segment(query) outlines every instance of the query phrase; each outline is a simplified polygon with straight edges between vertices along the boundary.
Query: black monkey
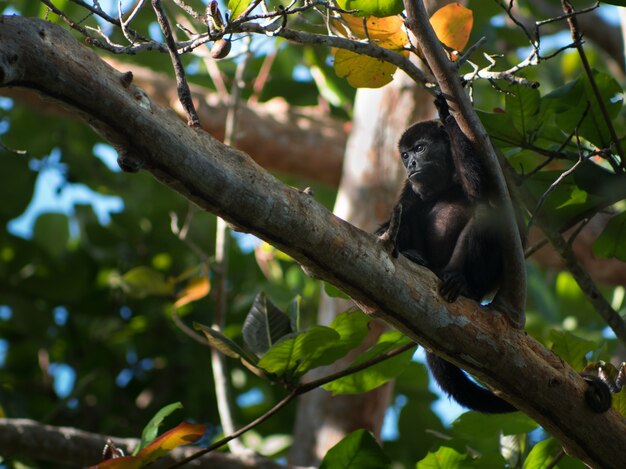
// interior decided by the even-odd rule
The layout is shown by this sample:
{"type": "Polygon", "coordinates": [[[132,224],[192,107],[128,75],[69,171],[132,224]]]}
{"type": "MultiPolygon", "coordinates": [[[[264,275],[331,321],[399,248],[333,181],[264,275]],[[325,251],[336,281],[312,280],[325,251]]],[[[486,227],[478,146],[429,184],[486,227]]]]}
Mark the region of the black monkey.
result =
{"type": "MultiPolygon", "coordinates": [[[[502,254],[503,236],[497,210],[490,201],[491,189],[472,145],[462,132],[449,112],[447,101],[440,95],[435,102],[439,111],[440,121],[427,121],[414,124],[405,131],[399,142],[399,151],[407,173],[407,179],[398,203],[402,209],[393,253],[400,253],[431,270],[441,279],[440,293],[448,302],[453,302],[461,295],[479,301],[498,289],[503,269],[503,258],[502,254]]],[[[514,407],[471,379],[459,368],[429,352],[426,358],[430,369],[442,389],[463,406],[485,413],[501,413],[517,411],[514,407]]],[[[612,405],[608,387],[597,377],[583,376],[590,385],[586,397],[591,408],[597,412],[605,412],[612,405]]],[[[386,222],[375,233],[380,236],[387,232],[390,222],[386,222]]]]}

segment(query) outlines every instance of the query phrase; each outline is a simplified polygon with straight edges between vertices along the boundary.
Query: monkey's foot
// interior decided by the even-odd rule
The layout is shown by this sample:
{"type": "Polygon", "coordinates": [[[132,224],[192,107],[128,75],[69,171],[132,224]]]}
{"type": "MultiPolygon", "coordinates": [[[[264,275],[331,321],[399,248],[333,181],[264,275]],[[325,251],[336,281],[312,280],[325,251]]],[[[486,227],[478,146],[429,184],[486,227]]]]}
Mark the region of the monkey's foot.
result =
{"type": "Polygon", "coordinates": [[[442,274],[441,283],[439,289],[440,293],[446,301],[452,303],[467,290],[467,282],[464,276],[459,272],[445,272],[442,274]]]}

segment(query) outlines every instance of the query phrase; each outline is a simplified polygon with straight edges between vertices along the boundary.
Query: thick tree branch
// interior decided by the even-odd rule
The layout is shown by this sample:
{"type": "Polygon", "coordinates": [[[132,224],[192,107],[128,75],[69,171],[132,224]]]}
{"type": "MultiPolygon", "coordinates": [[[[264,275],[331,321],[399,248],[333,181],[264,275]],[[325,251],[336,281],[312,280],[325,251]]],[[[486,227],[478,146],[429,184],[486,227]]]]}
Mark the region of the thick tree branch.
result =
{"type": "Polygon", "coordinates": [[[505,257],[508,261],[500,290],[494,300],[494,305],[506,314],[510,321],[519,328],[523,328],[525,319],[526,285],[525,263],[520,236],[507,187],[494,150],[483,126],[473,109],[459,79],[456,66],[450,61],[431,26],[422,0],[404,0],[407,17],[406,26],[414,34],[428,64],[436,78],[442,92],[454,101],[451,105],[451,113],[455,118],[463,132],[475,146],[490,180],[497,190],[500,205],[503,211],[506,233],[505,257]]]}
{"type": "Polygon", "coordinates": [[[252,161],[246,154],[221,144],[202,130],[190,128],[170,112],[157,106],[135,86],[122,84],[123,75],[112,69],[58,26],[40,20],[2,16],[0,24],[0,86],[19,86],[34,89],[79,110],[86,120],[118,148],[120,156],[147,170],[162,182],[202,207],[217,214],[244,230],[252,232],[283,250],[315,275],[336,285],[354,298],[365,311],[383,318],[413,339],[473,373],[481,380],[499,390],[502,396],[532,417],[562,442],[569,452],[595,467],[618,468],[626,466],[626,457],[620,449],[626,447],[626,422],[615,410],[595,415],[586,406],[583,395],[586,385],[574,370],[519,329],[511,328],[504,317],[464,298],[450,305],[436,294],[438,281],[433,274],[401,257],[395,260],[381,249],[374,237],[335,217],[309,195],[282,184],[252,161]]]}
{"type": "MultiPolygon", "coordinates": [[[[80,430],[75,428],[44,425],[29,419],[12,419],[0,418],[0,453],[4,458],[19,457],[35,458],[39,460],[58,464],[63,466],[70,465],[83,467],[96,464],[101,461],[103,449],[109,437],[80,430]]],[[[286,467],[267,458],[256,455],[241,457],[226,453],[216,452],[200,457],[187,467],[221,469],[283,469],[286,467]]],[[[149,467],[154,469],[165,468],[197,452],[198,448],[191,446],[175,449],[149,467]]],[[[122,449],[127,454],[140,443],[138,438],[111,438],[116,447],[122,449]]]]}

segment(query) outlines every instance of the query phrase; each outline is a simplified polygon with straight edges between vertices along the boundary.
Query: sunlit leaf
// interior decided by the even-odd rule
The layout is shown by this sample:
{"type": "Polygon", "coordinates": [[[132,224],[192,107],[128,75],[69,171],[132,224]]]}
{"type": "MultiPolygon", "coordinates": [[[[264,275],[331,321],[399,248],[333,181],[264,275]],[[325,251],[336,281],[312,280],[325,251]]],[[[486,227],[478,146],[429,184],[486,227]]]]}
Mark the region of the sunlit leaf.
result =
{"type": "Polygon", "coordinates": [[[345,437],[328,451],[320,465],[320,469],[383,469],[389,467],[391,462],[387,455],[385,454],[371,434],[365,430],[361,429],[350,434],[345,437]]]}
{"type": "Polygon", "coordinates": [[[336,298],[349,299],[350,297],[336,287],[331,284],[324,282],[324,290],[327,295],[332,298],[336,298]]]}
{"type": "Polygon", "coordinates": [[[465,412],[458,417],[453,423],[453,429],[455,434],[476,438],[486,438],[501,435],[515,435],[524,434],[533,430],[539,426],[529,417],[522,413],[500,414],[489,415],[476,412],[465,412]]]}
{"type": "Polygon", "coordinates": [[[473,16],[472,11],[462,6],[458,3],[451,3],[437,10],[430,18],[430,22],[439,40],[447,46],[456,50],[463,50],[468,42],[471,32],[473,24],[473,16]]]}
{"type": "Polygon", "coordinates": [[[203,275],[191,279],[185,287],[178,293],[176,302],[173,304],[177,309],[184,305],[205,297],[209,294],[211,285],[207,276],[203,275]]]}
{"type": "Polygon", "coordinates": [[[173,282],[167,281],[161,273],[151,268],[144,266],[139,266],[132,269],[121,276],[121,281],[119,286],[130,295],[137,298],[143,298],[149,295],[169,295],[173,293],[174,286],[173,282]]]}
{"type": "Polygon", "coordinates": [[[390,83],[397,68],[396,66],[387,62],[378,59],[341,49],[335,52],[334,68],[338,76],[346,79],[350,85],[356,88],[378,88],[390,83]]]}
{"type": "Polygon", "coordinates": [[[404,7],[402,0],[337,0],[337,4],[344,10],[357,10],[354,14],[354,16],[361,17],[367,17],[371,16],[380,18],[385,17],[389,17],[393,15],[398,15],[403,11],[404,7]]]}
{"type": "Polygon", "coordinates": [[[459,453],[455,449],[443,446],[442,446],[435,452],[429,452],[427,456],[416,464],[416,469],[456,469],[462,467],[462,465],[467,459],[467,455],[459,453]]]}
{"type": "MultiPolygon", "coordinates": [[[[392,358],[383,361],[373,366],[367,368],[361,371],[338,379],[322,387],[327,390],[335,394],[352,394],[365,392],[380,386],[392,379],[396,377],[404,371],[410,362],[415,349],[411,349],[392,358]]],[[[382,334],[377,343],[367,351],[363,353],[355,360],[349,366],[355,366],[377,357],[383,354],[394,350],[410,342],[410,340],[400,333],[395,331],[382,334]]]]}
{"type": "Polygon", "coordinates": [[[243,14],[250,4],[252,0],[228,0],[228,8],[231,13],[231,18],[234,19],[238,18],[242,14],[243,14]]]}
{"type": "Polygon", "coordinates": [[[351,15],[342,15],[342,22],[337,22],[338,25],[346,25],[352,34],[361,39],[367,39],[373,43],[385,48],[393,50],[401,50],[409,43],[408,36],[404,28],[403,19],[399,16],[393,16],[382,18],[377,18],[373,17],[367,18],[364,25],[363,18],[358,18],[351,15]]]}
{"type": "Polygon", "coordinates": [[[324,352],[339,340],[339,334],[331,328],[320,326],[314,326],[305,332],[299,334],[295,337],[278,343],[269,350],[258,363],[259,367],[271,373],[291,379],[299,376],[319,365],[320,357],[323,357],[324,352]]]}
{"type": "Polygon", "coordinates": [[[206,429],[204,425],[200,424],[192,424],[184,422],[176,427],[166,432],[140,451],[138,456],[144,464],[152,462],[165,454],[175,448],[195,442],[204,435],[206,429]]]}
{"type": "Polygon", "coordinates": [[[184,407],[179,401],[168,405],[160,409],[148,423],[144,428],[139,445],[135,449],[133,453],[136,455],[140,450],[144,448],[157,437],[159,428],[165,418],[176,410],[184,407]]]}

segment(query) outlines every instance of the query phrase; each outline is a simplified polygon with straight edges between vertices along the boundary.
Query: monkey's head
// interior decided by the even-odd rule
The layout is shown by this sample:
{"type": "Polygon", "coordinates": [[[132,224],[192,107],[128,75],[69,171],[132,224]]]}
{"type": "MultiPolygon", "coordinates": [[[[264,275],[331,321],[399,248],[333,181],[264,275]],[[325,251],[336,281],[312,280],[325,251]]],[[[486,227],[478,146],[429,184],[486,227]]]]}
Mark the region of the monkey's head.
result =
{"type": "Polygon", "coordinates": [[[438,120],[415,123],[405,131],[399,142],[399,149],[401,158],[414,192],[424,200],[431,199],[448,188],[452,183],[454,176],[454,167],[452,161],[449,137],[445,129],[438,120]]]}

